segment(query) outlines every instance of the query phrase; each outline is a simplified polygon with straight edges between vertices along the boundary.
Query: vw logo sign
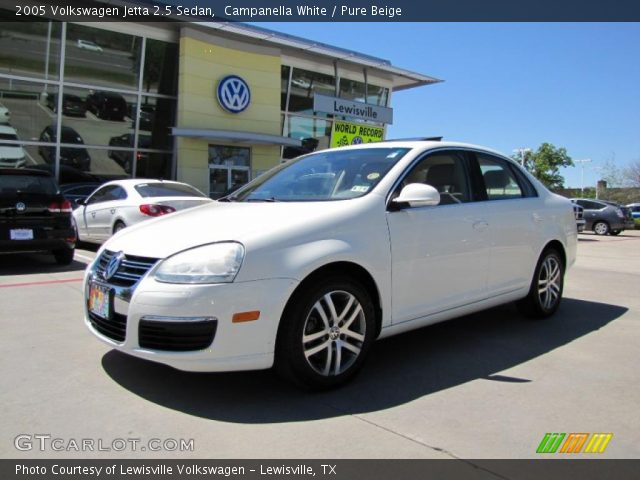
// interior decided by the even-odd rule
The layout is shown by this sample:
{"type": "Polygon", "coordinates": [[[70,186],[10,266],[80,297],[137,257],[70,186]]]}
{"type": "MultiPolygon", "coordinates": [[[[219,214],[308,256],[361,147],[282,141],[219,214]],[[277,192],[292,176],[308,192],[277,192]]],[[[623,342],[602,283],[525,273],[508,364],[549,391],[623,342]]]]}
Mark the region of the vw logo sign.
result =
{"type": "Polygon", "coordinates": [[[217,90],[217,98],[219,103],[223,109],[230,113],[239,113],[245,110],[249,105],[251,98],[250,90],[248,84],[240,77],[234,75],[230,75],[225,77],[219,82],[217,90]]]}
{"type": "Polygon", "coordinates": [[[105,280],[109,280],[115,275],[119,268],[125,256],[124,252],[120,251],[111,257],[102,275],[105,280]]]}
{"type": "Polygon", "coordinates": [[[19,203],[16,203],[15,207],[18,212],[22,212],[26,210],[26,206],[25,203],[21,202],[17,202],[19,203]]]}

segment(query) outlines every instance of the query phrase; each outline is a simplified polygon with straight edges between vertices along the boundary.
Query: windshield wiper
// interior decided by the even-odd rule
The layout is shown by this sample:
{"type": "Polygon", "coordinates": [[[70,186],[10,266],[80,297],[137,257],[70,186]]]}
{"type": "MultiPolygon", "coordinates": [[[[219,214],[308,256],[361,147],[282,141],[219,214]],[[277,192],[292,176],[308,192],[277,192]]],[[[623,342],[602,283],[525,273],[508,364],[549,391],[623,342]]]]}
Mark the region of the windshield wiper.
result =
{"type": "Polygon", "coordinates": [[[277,202],[281,201],[279,200],[274,197],[269,197],[265,198],[249,198],[245,200],[248,202],[277,202]]]}

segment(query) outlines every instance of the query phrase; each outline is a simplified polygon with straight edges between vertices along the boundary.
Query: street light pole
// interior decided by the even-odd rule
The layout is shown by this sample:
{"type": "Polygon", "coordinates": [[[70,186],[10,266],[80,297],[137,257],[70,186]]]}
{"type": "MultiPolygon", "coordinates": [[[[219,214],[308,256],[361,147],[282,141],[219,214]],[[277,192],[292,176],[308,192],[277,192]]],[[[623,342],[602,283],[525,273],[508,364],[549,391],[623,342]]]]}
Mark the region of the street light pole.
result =
{"type": "Polygon", "coordinates": [[[574,160],[574,163],[580,163],[581,165],[581,197],[585,196],[584,195],[584,164],[586,163],[590,163],[593,161],[590,159],[582,159],[580,160],[574,160]]]}
{"type": "Polygon", "coordinates": [[[530,152],[533,151],[529,148],[518,148],[513,150],[514,155],[515,154],[519,154],[520,156],[520,162],[522,167],[524,168],[525,166],[525,154],[530,152]]]}

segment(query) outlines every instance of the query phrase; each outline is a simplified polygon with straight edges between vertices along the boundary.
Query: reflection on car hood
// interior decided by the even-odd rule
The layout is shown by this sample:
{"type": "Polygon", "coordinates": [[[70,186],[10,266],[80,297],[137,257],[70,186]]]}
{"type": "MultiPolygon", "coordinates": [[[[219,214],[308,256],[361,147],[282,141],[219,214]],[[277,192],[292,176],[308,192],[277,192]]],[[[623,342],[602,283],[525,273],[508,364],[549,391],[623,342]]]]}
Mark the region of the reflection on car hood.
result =
{"type": "Polygon", "coordinates": [[[18,146],[14,146],[0,145],[0,160],[16,160],[21,159],[25,157],[25,153],[22,147],[18,146]]]}
{"type": "Polygon", "coordinates": [[[293,202],[229,203],[217,202],[171,214],[124,229],[105,244],[105,248],[114,251],[122,250],[128,254],[146,257],[163,258],[180,251],[197,246],[220,241],[235,241],[254,246],[264,243],[295,241],[296,236],[311,235],[315,232],[322,232],[323,238],[331,238],[340,224],[348,224],[350,218],[355,218],[365,208],[367,197],[352,200],[321,202],[293,202]],[[312,220],[313,229],[309,228],[312,220]]]}

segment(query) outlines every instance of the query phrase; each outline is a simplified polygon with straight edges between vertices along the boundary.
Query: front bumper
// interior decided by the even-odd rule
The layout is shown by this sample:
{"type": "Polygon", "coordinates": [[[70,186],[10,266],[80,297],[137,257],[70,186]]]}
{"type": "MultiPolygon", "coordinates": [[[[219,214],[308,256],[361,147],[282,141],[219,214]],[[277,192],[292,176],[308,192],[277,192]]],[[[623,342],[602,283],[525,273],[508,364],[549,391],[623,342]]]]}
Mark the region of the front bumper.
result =
{"type": "Polygon", "coordinates": [[[190,285],[170,284],[158,282],[149,274],[132,287],[126,288],[106,284],[111,293],[112,319],[122,330],[124,338],[114,335],[105,335],[105,329],[98,326],[88,310],[89,282],[106,283],[98,279],[92,265],[87,271],[85,278],[85,323],[91,332],[108,345],[127,354],[168,365],[181,370],[192,371],[220,371],[249,370],[270,368],[273,364],[276,337],[280,319],[287,301],[298,283],[295,279],[271,279],[237,283],[202,285],[190,285]],[[179,328],[182,321],[187,330],[199,322],[201,327],[206,328],[206,322],[214,322],[212,342],[206,347],[188,351],[170,351],[141,347],[147,343],[145,330],[149,321],[165,322],[173,328],[179,328]],[[237,323],[231,322],[235,313],[260,311],[259,320],[237,323]]]}

